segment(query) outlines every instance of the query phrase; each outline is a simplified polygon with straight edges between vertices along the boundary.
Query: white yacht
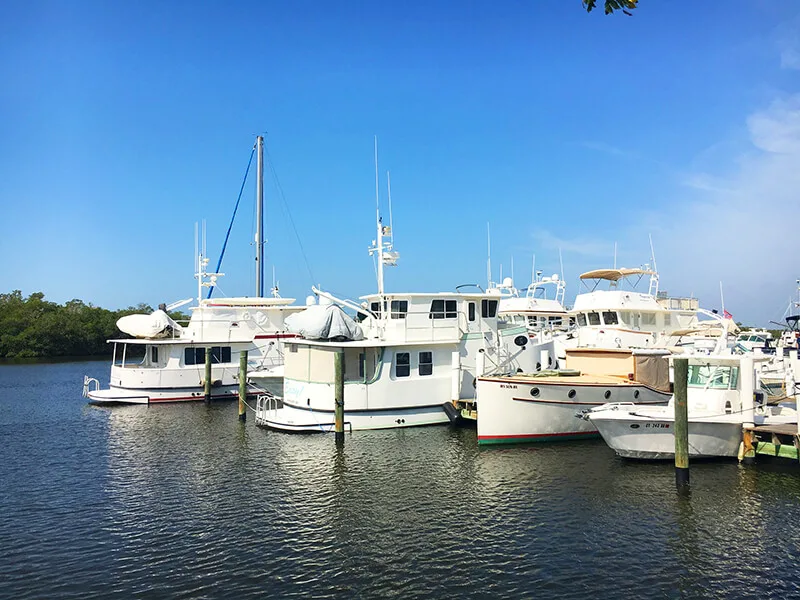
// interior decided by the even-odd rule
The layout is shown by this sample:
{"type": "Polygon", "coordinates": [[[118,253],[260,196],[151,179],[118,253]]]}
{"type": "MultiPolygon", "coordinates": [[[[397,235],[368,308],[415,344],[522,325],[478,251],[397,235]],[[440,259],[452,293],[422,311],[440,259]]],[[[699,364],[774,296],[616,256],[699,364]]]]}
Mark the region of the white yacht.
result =
{"type": "MultiPolygon", "coordinates": [[[[357,313],[360,323],[349,323],[345,329],[353,332],[347,340],[331,339],[330,333],[318,334],[322,339],[295,339],[287,344],[282,398],[263,396],[259,398],[256,413],[257,423],[269,428],[291,432],[331,432],[334,426],[334,362],[336,353],[344,354],[344,418],[346,431],[448,423],[444,405],[463,399],[475,399],[475,377],[481,374],[513,372],[532,369],[536,357],[525,349],[529,340],[525,327],[505,327],[498,317],[499,299],[495,295],[484,293],[389,293],[384,290],[384,265],[395,265],[398,258],[391,240],[391,226],[384,227],[377,212],[377,239],[370,251],[377,259],[378,292],[361,298],[361,304],[337,298],[315,289],[320,298],[357,313]]],[[[325,310],[327,319],[337,314],[325,310]]]]}
{"type": "Polygon", "coordinates": [[[575,318],[577,325],[571,345],[575,347],[622,348],[665,346],[673,331],[692,329],[698,325],[699,306],[696,298],[671,298],[658,290],[659,281],[657,272],[646,267],[633,269],[623,268],[593,270],[580,275],[580,279],[587,285],[588,291],[577,295],[570,315],[575,318]],[[646,277],[650,277],[648,292],[637,291],[638,284],[646,277]],[[608,282],[610,289],[598,289],[603,282],[608,282]]]}
{"type": "Polygon", "coordinates": [[[669,371],[666,357],[669,351],[653,349],[566,349],[566,370],[521,373],[504,376],[483,376],[478,379],[477,388],[478,415],[477,422],[477,435],[479,444],[500,444],[578,439],[597,436],[597,431],[592,423],[575,419],[575,414],[589,408],[604,405],[611,400],[623,402],[637,402],[650,405],[667,403],[670,397],[669,371]]]}
{"type": "Polygon", "coordinates": [[[566,288],[565,283],[559,275],[543,276],[541,271],[537,271],[533,282],[523,292],[515,287],[512,278],[506,277],[501,284],[489,286],[486,292],[500,297],[499,312],[500,317],[510,324],[526,326],[532,338],[536,338],[540,333],[547,332],[551,333],[565,331],[569,328],[570,318],[563,304],[566,288]]]}
{"type": "Polygon", "coordinates": [[[133,337],[108,340],[114,347],[108,387],[101,389],[98,380],[88,377],[84,379],[83,395],[94,403],[155,403],[200,400],[204,399],[205,359],[206,348],[211,348],[212,364],[212,399],[235,397],[238,390],[239,353],[248,350],[248,370],[257,371],[267,378],[278,379],[283,376],[284,340],[297,337],[286,330],[284,320],[288,315],[303,310],[303,306],[292,306],[294,299],[277,297],[277,289],[273,289],[274,297],[263,297],[263,245],[261,241],[261,218],[263,202],[263,138],[259,136],[256,143],[258,154],[256,265],[256,297],[203,298],[204,288],[213,287],[222,273],[207,273],[208,258],[198,253],[196,277],[198,284],[197,306],[193,308],[188,325],[182,326],[168,317],[167,310],[183,304],[164,306],[150,315],[129,315],[118,320],[118,328],[133,337]]]}
{"type": "MultiPolygon", "coordinates": [[[[743,423],[759,424],[797,423],[797,413],[795,405],[786,404],[770,405],[765,402],[763,394],[755,394],[757,375],[752,356],[715,355],[689,357],[687,399],[689,439],[689,455],[696,457],[737,457],[742,439],[743,423]]],[[[665,407],[648,407],[635,403],[611,403],[589,411],[585,416],[598,430],[608,445],[620,456],[641,459],[668,459],[674,457],[674,396],[665,407]]]]}

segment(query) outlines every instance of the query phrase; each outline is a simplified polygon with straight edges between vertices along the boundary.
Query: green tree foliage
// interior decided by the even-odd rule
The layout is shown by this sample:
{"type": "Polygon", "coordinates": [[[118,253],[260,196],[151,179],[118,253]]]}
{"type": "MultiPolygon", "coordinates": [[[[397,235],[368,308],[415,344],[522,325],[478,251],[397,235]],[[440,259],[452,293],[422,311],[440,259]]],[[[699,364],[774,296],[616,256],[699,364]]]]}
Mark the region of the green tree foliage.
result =
{"type": "MultiPolygon", "coordinates": [[[[112,311],[88,304],[78,299],[71,300],[62,305],[44,300],[44,293],[38,292],[24,298],[18,289],[10,293],[0,295],[0,358],[15,358],[73,356],[93,356],[110,355],[111,349],[106,340],[112,338],[127,337],[117,329],[116,322],[120,317],[128,314],[153,312],[151,306],[143,304],[116,311],[112,311]]],[[[182,314],[172,314],[177,321],[187,318],[182,314]]]]}
{"type": "MultiPolygon", "coordinates": [[[[631,16],[632,14],[629,10],[636,9],[639,0],[604,0],[604,10],[606,15],[611,14],[616,10],[620,10],[626,15],[631,16]]],[[[591,12],[596,6],[598,0],[582,0],[587,12],[591,12]]]]}

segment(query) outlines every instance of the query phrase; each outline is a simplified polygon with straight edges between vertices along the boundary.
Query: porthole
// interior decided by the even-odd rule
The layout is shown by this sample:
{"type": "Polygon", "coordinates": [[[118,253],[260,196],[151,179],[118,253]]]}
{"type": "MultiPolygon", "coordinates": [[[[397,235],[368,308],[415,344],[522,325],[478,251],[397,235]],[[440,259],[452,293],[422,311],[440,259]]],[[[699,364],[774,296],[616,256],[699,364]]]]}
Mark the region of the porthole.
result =
{"type": "Polygon", "coordinates": [[[604,397],[607,401],[611,396],[611,392],[610,390],[606,390],[604,393],[604,397]]]}
{"type": "Polygon", "coordinates": [[[576,394],[576,390],[572,389],[568,392],[568,397],[571,399],[575,398],[576,394]]]}
{"type": "Polygon", "coordinates": [[[638,399],[640,394],[639,390],[635,390],[633,394],[634,399],[638,399]]]}
{"type": "Polygon", "coordinates": [[[538,397],[540,393],[540,389],[535,387],[530,390],[530,395],[533,397],[538,397]]]}

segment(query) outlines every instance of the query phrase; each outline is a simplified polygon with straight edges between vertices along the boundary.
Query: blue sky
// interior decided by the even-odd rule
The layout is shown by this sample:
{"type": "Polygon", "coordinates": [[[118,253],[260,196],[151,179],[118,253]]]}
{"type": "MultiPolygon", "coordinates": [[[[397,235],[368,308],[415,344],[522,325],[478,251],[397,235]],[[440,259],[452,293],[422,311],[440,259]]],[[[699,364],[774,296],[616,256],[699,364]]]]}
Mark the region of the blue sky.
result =
{"type": "MultiPolygon", "coordinates": [[[[797,229],[800,181],[800,4],[759,0],[681,4],[643,0],[633,17],[587,14],[574,2],[348,2],[338,8],[324,2],[207,3],[5,2],[0,21],[0,250],[0,290],[42,291],[54,302],[77,298],[111,308],[193,297],[194,222],[207,221],[209,255],[216,260],[256,134],[266,132],[269,157],[284,194],[285,204],[271,176],[266,180],[267,264],[275,268],[283,295],[303,299],[313,283],[350,298],[376,290],[374,269],[366,250],[374,236],[373,135],[378,135],[383,202],[387,169],[391,171],[395,240],[401,265],[386,272],[389,291],[437,291],[486,280],[486,223],[491,223],[493,275],[510,274],[513,256],[516,283],[527,284],[533,255],[539,268],[556,273],[561,248],[570,299],[578,292],[578,273],[611,265],[616,241],[619,266],[638,266],[649,260],[648,233],[653,237],[663,290],[698,296],[705,307],[719,307],[719,281],[724,284],[726,308],[740,321],[763,324],[782,315],[800,272],[797,229]]],[[[253,184],[250,179],[233,232],[219,287],[223,295],[252,295],[253,184]]]]}

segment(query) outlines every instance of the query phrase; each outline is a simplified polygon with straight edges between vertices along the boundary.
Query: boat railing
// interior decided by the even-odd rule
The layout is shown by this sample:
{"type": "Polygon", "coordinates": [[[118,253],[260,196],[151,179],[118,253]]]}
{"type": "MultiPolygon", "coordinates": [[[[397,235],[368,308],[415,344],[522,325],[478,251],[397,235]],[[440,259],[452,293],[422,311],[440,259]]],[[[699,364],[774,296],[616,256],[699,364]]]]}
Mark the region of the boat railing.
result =
{"type": "Polygon", "coordinates": [[[273,394],[267,392],[257,395],[256,412],[256,419],[257,423],[262,422],[270,416],[276,416],[278,411],[283,405],[282,398],[273,394]]]}
{"type": "Polygon", "coordinates": [[[100,385],[98,380],[87,375],[84,379],[82,394],[83,398],[88,398],[90,393],[99,391],[100,385]]]}

